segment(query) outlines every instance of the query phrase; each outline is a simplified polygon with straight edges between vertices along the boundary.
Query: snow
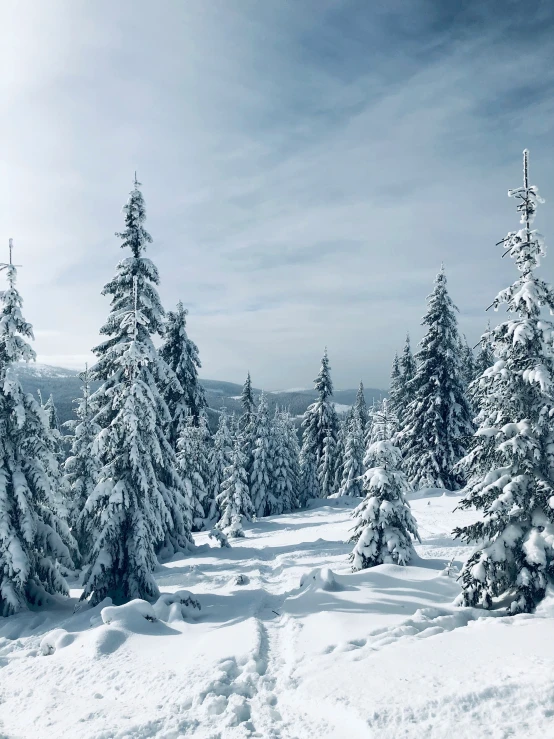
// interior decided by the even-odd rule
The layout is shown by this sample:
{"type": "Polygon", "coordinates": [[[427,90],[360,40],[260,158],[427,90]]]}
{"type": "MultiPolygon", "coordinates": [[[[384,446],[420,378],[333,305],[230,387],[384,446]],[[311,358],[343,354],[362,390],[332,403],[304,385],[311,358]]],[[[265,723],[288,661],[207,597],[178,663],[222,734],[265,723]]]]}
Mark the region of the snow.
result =
{"type": "Polygon", "coordinates": [[[72,581],[71,601],[54,595],[42,609],[0,619],[0,737],[107,739],[203,739],[257,737],[272,739],[371,739],[507,737],[544,737],[554,735],[553,644],[554,593],[549,593],[535,615],[506,616],[453,605],[460,591],[455,577],[470,550],[449,536],[452,529],[474,520],[475,512],[453,511],[460,497],[433,489],[409,498],[422,540],[409,567],[387,564],[352,574],[348,562],[353,509],[358,501],[345,498],[311,501],[307,510],[244,524],[245,537],[222,549],[205,531],[194,536],[200,549],[193,556],[176,555],[154,573],[162,595],[153,605],[137,599],[117,608],[107,600],[92,608],[76,601],[81,591],[77,581],[72,581]]]}

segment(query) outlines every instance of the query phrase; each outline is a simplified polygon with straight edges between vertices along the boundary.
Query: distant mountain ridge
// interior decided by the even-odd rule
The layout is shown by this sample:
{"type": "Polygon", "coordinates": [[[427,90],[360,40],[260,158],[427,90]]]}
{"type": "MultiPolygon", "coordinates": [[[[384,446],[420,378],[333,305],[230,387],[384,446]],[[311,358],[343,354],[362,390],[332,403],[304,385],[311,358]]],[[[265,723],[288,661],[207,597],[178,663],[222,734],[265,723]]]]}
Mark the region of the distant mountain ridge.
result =
{"type": "MultiPolygon", "coordinates": [[[[52,393],[62,423],[74,417],[73,400],[81,396],[81,384],[78,371],[41,364],[26,363],[16,365],[16,373],[25,392],[36,394],[39,390],[45,401],[52,393]]],[[[208,405],[211,410],[209,414],[211,427],[216,424],[218,413],[225,407],[229,413],[241,413],[240,396],[242,389],[241,384],[222,381],[201,379],[200,381],[205,389],[208,405]]],[[[293,416],[301,416],[309,405],[317,399],[317,391],[313,389],[297,389],[286,391],[276,391],[266,393],[271,412],[277,406],[288,409],[293,416]]],[[[334,399],[339,413],[345,412],[355,401],[357,389],[335,390],[334,399]]],[[[384,396],[386,391],[373,388],[365,388],[365,395],[368,405],[384,396]]],[[[255,397],[259,397],[261,390],[253,389],[255,397]]]]}

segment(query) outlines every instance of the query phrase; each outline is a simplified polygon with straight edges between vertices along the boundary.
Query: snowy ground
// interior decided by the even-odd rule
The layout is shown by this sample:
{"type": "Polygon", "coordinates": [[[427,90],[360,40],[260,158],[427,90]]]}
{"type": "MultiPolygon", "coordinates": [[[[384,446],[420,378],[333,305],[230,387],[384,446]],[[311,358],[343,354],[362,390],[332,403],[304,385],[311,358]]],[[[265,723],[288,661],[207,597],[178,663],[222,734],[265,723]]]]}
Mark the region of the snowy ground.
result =
{"type": "Polygon", "coordinates": [[[451,528],[473,518],[473,513],[453,512],[457,497],[433,495],[412,501],[423,541],[417,550],[421,558],[411,567],[382,566],[362,573],[350,574],[347,560],[351,505],[322,503],[305,512],[267,519],[246,528],[247,539],[235,543],[232,549],[209,548],[206,534],[197,535],[197,543],[207,547],[196,556],[162,565],[157,576],[164,593],[187,589],[197,596],[202,610],[184,609],[185,619],[177,606],[157,605],[158,620],[146,620],[137,608],[110,609],[100,616],[101,608],[74,610],[76,600],[0,621],[0,737],[105,739],[259,737],[278,739],[445,737],[554,737],[554,598],[549,598],[536,615],[507,618],[452,606],[459,589],[454,578],[444,574],[445,565],[454,557],[458,567],[468,551],[450,540],[451,528]]]}

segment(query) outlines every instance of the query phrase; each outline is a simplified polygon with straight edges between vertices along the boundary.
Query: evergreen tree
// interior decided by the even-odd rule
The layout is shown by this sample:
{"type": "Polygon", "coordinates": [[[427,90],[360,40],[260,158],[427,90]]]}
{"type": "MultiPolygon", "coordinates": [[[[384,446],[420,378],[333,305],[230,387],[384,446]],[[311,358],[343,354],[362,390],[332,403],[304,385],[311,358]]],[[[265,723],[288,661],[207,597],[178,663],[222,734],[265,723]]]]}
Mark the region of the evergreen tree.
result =
{"type": "Polygon", "coordinates": [[[411,536],[419,540],[417,525],[405,496],[411,489],[407,478],[400,469],[401,459],[401,451],[389,441],[383,440],[373,444],[368,451],[371,466],[364,475],[363,489],[366,496],[353,513],[356,523],[351,542],[356,543],[350,558],[354,572],[363,569],[385,563],[404,565],[408,564],[414,552],[411,536]]]}
{"type": "Polygon", "coordinates": [[[220,413],[218,425],[218,428],[213,438],[213,443],[208,454],[208,494],[210,506],[207,518],[212,521],[217,521],[220,517],[220,511],[217,503],[225,473],[225,469],[230,466],[232,461],[233,441],[228,427],[227,416],[225,413],[220,413]]]}
{"type": "Polygon", "coordinates": [[[305,507],[309,499],[320,498],[320,487],[319,483],[317,461],[315,451],[308,445],[303,444],[300,455],[300,484],[299,507],[305,507]]]}
{"type": "Polygon", "coordinates": [[[60,466],[64,464],[66,458],[66,454],[62,432],[57,409],[54,399],[53,394],[50,394],[49,398],[43,406],[43,409],[46,415],[51,432],[52,442],[52,450],[56,457],[60,466]]]}
{"type": "Polygon", "coordinates": [[[169,381],[164,388],[164,396],[171,418],[169,429],[170,442],[175,446],[183,428],[188,422],[189,415],[195,426],[199,425],[201,416],[205,413],[207,406],[204,389],[198,380],[198,371],[201,366],[198,347],[188,336],[186,329],[186,319],[188,312],[180,301],[175,312],[168,311],[164,332],[164,339],[159,351],[162,359],[173,371],[173,375],[169,375],[169,381]]]}
{"type": "Polygon", "coordinates": [[[363,461],[363,467],[364,471],[375,465],[374,462],[371,449],[374,444],[381,441],[392,441],[396,436],[398,428],[398,421],[390,406],[389,399],[386,398],[374,404],[372,411],[372,420],[369,433],[366,437],[365,449],[365,453],[363,461]]]}
{"type": "Polygon", "coordinates": [[[356,400],[353,408],[354,412],[354,415],[359,419],[361,428],[362,435],[365,435],[369,420],[369,413],[365,397],[363,382],[361,380],[357,391],[356,400]]]}
{"type": "Polygon", "coordinates": [[[256,421],[256,431],[254,440],[253,459],[250,477],[250,494],[255,514],[258,518],[269,515],[271,505],[270,498],[274,495],[271,487],[273,472],[272,450],[273,444],[273,430],[270,423],[268,406],[266,396],[262,393],[259,404],[256,421]]]}
{"type": "Polygon", "coordinates": [[[401,372],[399,359],[397,354],[395,354],[392,365],[390,380],[389,394],[388,394],[390,409],[396,414],[400,414],[404,407],[404,391],[405,391],[402,372],[401,372]]]}
{"type": "Polygon", "coordinates": [[[513,260],[521,276],[511,285],[499,293],[493,303],[495,309],[505,305],[510,316],[487,335],[493,342],[496,360],[474,383],[479,410],[477,418],[478,428],[472,448],[458,466],[467,477],[466,496],[459,506],[464,509],[475,508],[483,513],[475,524],[454,530],[455,535],[477,544],[477,549],[465,564],[461,576],[463,605],[491,608],[496,599],[509,603],[510,613],[530,612],[545,595],[547,584],[554,574],[554,469],[552,465],[554,399],[554,324],[541,316],[542,307],[554,312],[554,290],[534,273],[546,251],[543,237],[531,227],[540,198],[536,187],[528,185],[528,152],[524,151],[524,186],[508,193],[517,200],[523,228],[506,236],[500,245],[513,260]]]}
{"type": "Polygon", "coordinates": [[[66,480],[69,492],[69,520],[82,557],[86,559],[91,549],[92,545],[84,525],[85,519],[81,517],[86,501],[94,491],[99,477],[100,463],[94,449],[94,441],[100,429],[93,417],[90,401],[90,372],[87,366],[85,371],[79,375],[82,382],[82,397],[76,401],[76,412],[77,420],[68,421],[65,425],[72,431],[71,443],[71,452],[64,466],[66,480]]]}
{"type": "Polygon", "coordinates": [[[435,281],[435,287],[428,299],[428,309],[422,323],[427,327],[427,333],[421,342],[417,355],[417,372],[410,385],[413,389],[413,398],[406,411],[400,434],[402,450],[405,461],[404,468],[411,483],[417,487],[438,487],[452,490],[458,488],[458,477],[453,471],[454,466],[465,453],[468,438],[472,432],[471,413],[462,377],[458,350],[459,344],[455,307],[447,292],[446,277],[442,268],[435,281]]]}
{"type": "Polygon", "coordinates": [[[60,571],[60,565],[71,569],[73,565],[71,553],[76,547],[66,522],[58,516],[53,485],[61,481],[57,460],[52,453],[53,438],[43,411],[32,395],[24,393],[12,367],[15,362],[35,360],[35,353],[25,339],[33,339],[32,326],[21,316],[22,299],[16,287],[16,269],[11,260],[12,244],[10,239],[10,262],[2,267],[7,270],[8,289],[0,293],[0,614],[8,616],[31,605],[40,604],[44,599],[44,593],[69,595],[68,587],[60,571]]]}
{"type": "Polygon", "coordinates": [[[303,435],[302,454],[304,471],[303,476],[304,482],[310,489],[303,494],[303,498],[313,497],[314,490],[311,467],[314,463],[317,471],[317,486],[320,497],[327,497],[334,492],[336,457],[336,451],[339,427],[339,423],[335,407],[332,401],[333,391],[327,350],[325,350],[320,371],[315,381],[315,387],[319,394],[318,400],[309,406],[304,415],[302,424],[303,428],[303,435]]]}
{"type": "Polygon", "coordinates": [[[346,440],[344,468],[340,487],[338,492],[339,496],[347,496],[358,497],[362,495],[362,482],[364,450],[364,440],[361,421],[357,413],[351,421],[346,440]]]}
{"type": "Polygon", "coordinates": [[[231,464],[226,468],[221,486],[221,491],[218,497],[218,505],[222,513],[221,518],[215,527],[220,530],[229,538],[237,538],[244,537],[242,525],[243,518],[250,522],[254,513],[246,482],[246,472],[244,468],[244,456],[241,450],[243,440],[239,437],[235,440],[231,464]]]}
{"type": "Polygon", "coordinates": [[[283,494],[283,512],[290,512],[299,507],[300,483],[300,451],[297,431],[292,417],[288,411],[281,414],[281,421],[283,429],[285,448],[285,464],[287,472],[287,481],[286,488],[283,494]]]}
{"type": "Polygon", "coordinates": [[[487,331],[481,337],[479,352],[475,360],[474,367],[474,379],[480,378],[486,370],[493,366],[495,361],[493,347],[492,349],[490,322],[487,331]]]}
{"type": "Polygon", "coordinates": [[[177,378],[154,347],[152,337],[163,333],[164,314],[156,288],[159,278],[156,266],[142,254],[152,239],[143,226],[146,215],[142,194],[135,178],[134,188],[124,209],[126,229],[121,233],[122,247],[131,249],[131,255],[118,264],[115,277],[104,287],[103,294],[112,296],[111,312],[101,332],[110,337],[94,349],[99,361],[91,370],[91,379],[102,380],[102,385],[91,397],[95,420],[102,428],[94,443],[102,466],[96,490],[88,499],[83,513],[86,530],[94,542],[84,580],[83,599],[90,598],[94,605],[109,595],[117,604],[131,598],[153,598],[159,593],[152,574],[156,564],[156,549],[166,552],[192,548],[190,496],[177,471],[178,466],[175,453],[165,434],[172,418],[160,391],[177,378]]]}
{"type": "Polygon", "coordinates": [[[247,479],[250,490],[250,481],[252,469],[254,448],[256,431],[256,416],[257,410],[252,388],[250,373],[248,372],[242,391],[240,399],[243,411],[239,421],[239,428],[243,441],[243,445],[242,449],[245,459],[245,467],[247,474],[247,479]]]}
{"type": "Polygon", "coordinates": [[[411,346],[410,335],[407,333],[404,349],[400,361],[400,370],[402,377],[402,392],[404,405],[406,406],[413,400],[414,394],[414,387],[412,382],[416,376],[417,368],[417,363],[412,353],[411,346]]]}
{"type": "Polygon", "coordinates": [[[344,465],[346,449],[346,444],[349,428],[355,413],[355,408],[353,405],[347,412],[342,419],[339,419],[339,428],[337,436],[335,470],[334,489],[338,491],[341,485],[344,471],[344,465]]]}
{"type": "Polygon", "coordinates": [[[465,384],[466,392],[475,377],[475,357],[473,351],[468,344],[467,339],[464,335],[460,337],[459,352],[461,372],[462,377],[465,384]]]}
{"type": "Polygon", "coordinates": [[[203,529],[211,510],[208,486],[209,475],[208,454],[208,439],[209,435],[204,416],[198,419],[200,425],[196,426],[194,416],[188,416],[177,443],[177,457],[179,464],[179,473],[187,488],[191,502],[192,518],[192,527],[195,532],[203,529]]]}

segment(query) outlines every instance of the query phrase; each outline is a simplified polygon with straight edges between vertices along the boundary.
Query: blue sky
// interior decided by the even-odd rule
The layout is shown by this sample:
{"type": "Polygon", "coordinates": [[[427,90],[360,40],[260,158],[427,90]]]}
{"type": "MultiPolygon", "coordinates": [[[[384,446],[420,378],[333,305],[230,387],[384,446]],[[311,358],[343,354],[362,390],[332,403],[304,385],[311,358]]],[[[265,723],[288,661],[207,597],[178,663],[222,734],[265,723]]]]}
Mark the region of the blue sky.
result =
{"type": "MultiPolygon", "coordinates": [[[[4,4],[0,13],[0,138],[0,241],[15,238],[26,317],[34,324],[39,360],[75,368],[85,362],[109,307],[100,292],[122,254],[114,232],[122,227],[121,209],[137,169],[148,207],[148,228],[154,239],[149,255],[160,267],[162,300],[169,309],[180,299],[189,307],[189,333],[199,345],[204,377],[240,382],[249,368],[256,386],[275,389],[310,385],[327,344],[336,386],[386,386],[392,357],[408,329],[417,342],[426,297],[443,260],[464,333],[475,344],[489,317],[483,310],[516,273],[494,244],[518,224],[514,204],[505,193],[521,183],[521,149],[530,148],[532,178],[547,201],[537,216],[537,226],[548,238],[552,230],[554,120],[553,3],[400,1],[334,0],[189,0],[185,2],[25,1],[4,4]]],[[[551,256],[542,269],[543,278],[552,279],[554,260],[551,256]]]]}

